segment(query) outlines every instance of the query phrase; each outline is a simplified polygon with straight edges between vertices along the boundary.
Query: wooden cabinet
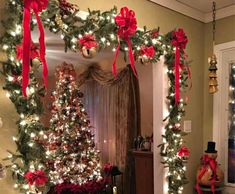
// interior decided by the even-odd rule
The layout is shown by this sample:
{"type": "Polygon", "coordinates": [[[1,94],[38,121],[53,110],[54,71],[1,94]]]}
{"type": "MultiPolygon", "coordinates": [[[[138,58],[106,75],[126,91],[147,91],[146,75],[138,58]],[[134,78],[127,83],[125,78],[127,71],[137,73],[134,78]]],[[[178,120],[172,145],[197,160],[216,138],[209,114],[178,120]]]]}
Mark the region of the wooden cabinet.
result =
{"type": "Polygon", "coordinates": [[[152,194],[154,193],[153,176],[153,154],[152,152],[140,151],[133,151],[133,153],[135,164],[135,174],[136,190],[136,194],[152,194]]]}

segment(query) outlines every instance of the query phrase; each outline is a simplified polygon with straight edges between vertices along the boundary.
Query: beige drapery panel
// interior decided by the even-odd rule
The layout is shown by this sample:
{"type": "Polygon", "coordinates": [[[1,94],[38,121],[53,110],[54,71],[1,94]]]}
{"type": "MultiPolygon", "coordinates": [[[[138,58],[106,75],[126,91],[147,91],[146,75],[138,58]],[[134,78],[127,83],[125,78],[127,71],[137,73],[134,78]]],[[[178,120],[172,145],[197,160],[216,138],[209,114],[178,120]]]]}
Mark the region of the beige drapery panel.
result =
{"type": "Polygon", "coordinates": [[[88,107],[88,113],[91,117],[91,123],[97,131],[95,131],[97,138],[98,147],[101,152],[101,156],[103,163],[110,162],[115,165],[117,165],[124,174],[124,194],[133,194],[133,190],[131,188],[133,178],[131,166],[131,161],[129,156],[130,150],[133,146],[134,138],[140,133],[140,109],[139,88],[138,79],[133,74],[129,64],[126,68],[122,69],[115,78],[111,72],[106,72],[97,66],[91,66],[84,72],[78,76],[78,82],[85,96],[84,100],[89,102],[84,102],[88,107]]]}

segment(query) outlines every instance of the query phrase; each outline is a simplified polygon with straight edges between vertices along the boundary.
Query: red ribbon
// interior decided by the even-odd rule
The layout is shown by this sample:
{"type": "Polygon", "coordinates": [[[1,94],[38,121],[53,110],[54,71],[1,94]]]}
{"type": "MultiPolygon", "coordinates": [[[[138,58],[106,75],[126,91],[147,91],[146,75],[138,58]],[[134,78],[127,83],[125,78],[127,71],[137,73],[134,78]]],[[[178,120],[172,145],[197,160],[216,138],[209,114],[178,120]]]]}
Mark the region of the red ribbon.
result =
{"type": "Polygon", "coordinates": [[[142,46],[140,52],[141,50],[141,55],[144,56],[148,57],[149,58],[153,58],[155,54],[155,50],[153,46],[148,46],[150,47],[144,46],[142,46]]]}
{"type": "Polygon", "coordinates": [[[185,156],[189,157],[190,153],[188,148],[186,146],[182,146],[179,150],[177,155],[180,157],[184,157],[185,156]]]}
{"type": "Polygon", "coordinates": [[[200,188],[199,181],[200,180],[207,170],[207,166],[209,165],[212,171],[213,175],[212,179],[211,180],[211,190],[213,194],[215,194],[215,187],[216,175],[217,177],[216,172],[217,164],[216,160],[208,157],[208,155],[204,155],[202,159],[203,165],[201,169],[200,173],[197,178],[197,180],[196,189],[198,194],[203,194],[200,188]]]}
{"type": "Polygon", "coordinates": [[[180,99],[180,65],[180,50],[184,50],[188,41],[187,37],[184,32],[183,29],[178,29],[178,31],[175,31],[172,33],[173,37],[172,41],[172,45],[175,46],[175,103],[178,104],[180,99]]]}
{"type": "Polygon", "coordinates": [[[32,171],[34,172],[31,171],[27,172],[24,177],[28,180],[28,184],[33,185],[35,184],[37,186],[44,185],[48,180],[48,178],[45,172],[41,170],[36,170],[38,171],[32,171]]]}
{"type": "MultiPolygon", "coordinates": [[[[135,33],[137,29],[137,22],[135,16],[135,12],[131,10],[130,11],[127,7],[123,7],[120,11],[120,14],[115,17],[115,21],[118,26],[117,34],[120,39],[125,40],[128,46],[130,63],[132,69],[135,76],[137,77],[137,72],[135,68],[134,62],[134,58],[132,49],[132,45],[130,37],[135,34],[135,33]]],[[[120,47],[120,42],[119,42],[117,47],[114,61],[113,66],[113,73],[115,76],[117,75],[116,64],[117,57],[119,53],[120,47]]]]}
{"type": "Polygon", "coordinates": [[[43,68],[43,78],[45,86],[47,87],[47,77],[48,71],[46,62],[45,57],[45,38],[44,29],[41,21],[39,15],[40,12],[46,8],[48,4],[48,0],[24,0],[24,8],[23,27],[24,31],[23,36],[23,58],[22,79],[22,87],[23,95],[27,97],[26,90],[26,89],[29,83],[29,79],[30,61],[30,55],[31,35],[30,24],[31,16],[31,12],[30,14],[31,8],[35,14],[40,34],[39,40],[40,50],[40,58],[42,62],[43,68]]]}
{"type": "Polygon", "coordinates": [[[97,44],[95,36],[90,34],[87,34],[83,36],[79,41],[79,42],[82,47],[84,46],[89,49],[93,47],[97,47],[98,46],[98,42],[97,44]]]}

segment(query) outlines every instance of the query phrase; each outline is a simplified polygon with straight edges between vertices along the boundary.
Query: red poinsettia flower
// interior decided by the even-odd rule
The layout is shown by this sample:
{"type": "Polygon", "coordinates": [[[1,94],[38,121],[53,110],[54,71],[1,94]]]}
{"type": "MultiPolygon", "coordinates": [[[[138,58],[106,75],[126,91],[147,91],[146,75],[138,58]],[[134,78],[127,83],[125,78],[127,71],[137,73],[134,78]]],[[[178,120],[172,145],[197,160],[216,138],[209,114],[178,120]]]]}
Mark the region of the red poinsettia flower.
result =
{"type": "Polygon", "coordinates": [[[27,179],[28,183],[28,184],[32,185],[41,186],[39,185],[44,185],[48,180],[48,178],[46,174],[43,170],[37,170],[35,171],[28,171],[25,175],[24,177],[27,179]]]}
{"type": "MultiPolygon", "coordinates": [[[[31,59],[40,58],[39,54],[39,50],[37,46],[32,42],[31,41],[30,56],[31,59]]],[[[22,60],[23,58],[23,50],[22,45],[16,45],[16,57],[18,60],[22,60]]]]}
{"type": "Polygon", "coordinates": [[[96,42],[96,38],[95,36],[90,34],[87,34],[83,36],[79,41],[79,42],[82,47],[84,46],[89,49],[93,47],[97,47],[98,45],[97,40],[96,42]]]}
{"type": "Polygon", "coordinates": [[[172,43],[174,46],[179,47],[182,49],[185,49],[186,47],[186,45],[188,41],[187,35],[186,37],[185,33],[183,29],[178,29],[178,31],[175,31],[171,34],[173,34],[173,38],[172,43]]]}
{"type": "Polygon", "coordinates": [[[190,156],[190,152],[188,148],[186,146],[182,146],[179,150],[177,155],[180,157],[189,157],[190,156]]]}
{"type": "Polygon", "coordinates": [[[153,58],[155,54],[155,50],[153,46],[148,46],[150,47],[144,46],[142,46],[140,52],[141,50],[141,55],[144,56],[148,57],[149,58],[153,58]]]}
{"type": "Polygon", "coordinates": [[[137,21],[135,16],[135,12],[133,11],[128,9],[127,7],[122,7],[124,8],[121,8],[120,14],[115,17],[115,21],[119,28],[118,29],[117,34],[123,39],[128,39],[130,36],[134,35],[137,29],[137,21]]]}

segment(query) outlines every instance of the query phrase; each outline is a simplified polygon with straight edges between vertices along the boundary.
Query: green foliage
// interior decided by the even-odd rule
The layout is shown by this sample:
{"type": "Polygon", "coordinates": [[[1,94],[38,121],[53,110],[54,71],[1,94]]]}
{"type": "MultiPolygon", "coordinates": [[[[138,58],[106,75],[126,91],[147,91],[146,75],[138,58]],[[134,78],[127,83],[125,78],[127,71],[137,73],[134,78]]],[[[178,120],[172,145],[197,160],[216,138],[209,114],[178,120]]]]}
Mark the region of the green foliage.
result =
{"type": "MultiPolygon", "coordinates": [[[[15,139],[17,147],[17,152],[9,151],[9,155],[8,159],[10,160],[9,168],[11,168],[18,187],[22,193],[34,193],[23,176],[26,172],[33,169],[42,169],[47,170],[45,163],[45,151],[39,142],[45,138],[44,133],[46,129],[40,121],[40,117],[43,113],[43,97],[45,94],[45,89],[39,84],[39,80],[35,76],[33,68],[30,73],[30,81],[27,98],[23,97],[21,90],[21,72],[22,66],[21,62],[16,60],[16,45],[21,44],[22,38],[23,0],[10,0],[7,5],[6,11],[8,18],[2,22],[5,32],[0,39],[0,43],[7,56],[7,61],[2,62],[2,69],[1,73],[6,77],[4,88],[20,116],[18,123],[18,135],[15,139]]],[[[175,105],[175,95],[174,56],[175,56],[173,47],[171,43],[172,37],[172,31],[164,36],[158,34],[159,28],[150,30],[145,27],[142,29],[138,29],[135,35],[131,37],[133,51],[135,59],[139,60],[141,46],[153,46],[155,50],[155,55],[150,60],[151,63],[156,63],[164,53],[165,55],[165,63],[168,69],[169,87],[169,95],[167,96],[169,111],[168,117],[164,120],[165,124],[165,131],[163,135],[163,143],[159,146],[163,157],[163,163],[169,170],[168,176],[169,188],[169,193],[173,194],[180,193],[185,183],[187,183],[185,172],[186,171],[183,159],[177,156],[178,151],[183,143],[183,136],[185,135],[180,129],[180,122],[185,113],[184,107],[187,103],[182,99],[179,104],[175,105]]],[[[80,52],[79,38],[88,33],[95,35],[100,50],[111,46],[114,50],[119,42],[121,46],[121,50],[128,59],[127,45],[126,41],[118,38],[116,33],[117,29],[114,18],[118,12],[116,7],[106,12],[88,10],[89,13],[85,20],[78,15],[79,11],[75,6],[73,10],[62,11],[59,0],[49,0],[48,8],[40,14],[40,16],[44,26],[54,33],[61,36],[65,43],[65,52],[69,49],[75,52],[80,52]]],[[[181,70],[181,77],[180,88],[183,92],[187,87],[188,73],[186,67],[181,70]]],[[[188,67],[188,64],[181,49],[181,63],[188,67]]],[[[35,20],[31,21],[31,30],[36,26],[35,20]]]]}

